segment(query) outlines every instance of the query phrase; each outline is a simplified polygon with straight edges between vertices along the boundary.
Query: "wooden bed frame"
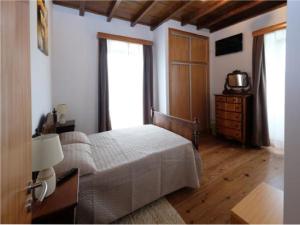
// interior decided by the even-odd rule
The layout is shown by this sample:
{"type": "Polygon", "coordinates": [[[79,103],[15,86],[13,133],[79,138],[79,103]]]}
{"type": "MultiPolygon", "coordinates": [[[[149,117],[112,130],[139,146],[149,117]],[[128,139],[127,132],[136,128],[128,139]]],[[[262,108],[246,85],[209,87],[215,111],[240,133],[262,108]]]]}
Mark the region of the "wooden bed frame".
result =
{"type": "Polygon", "coordinates": [[[198,150],[199,146],[200,132],[200,125],[198,120],[196,118],[194,121],[190,121],[182,119],[168,115],[162,113],[154,110],[153,108],[151,111],[152,119],[152,123],[155,125],[168,130],[177,134],[191,141],[196,149],[198,150]]]}
{"type": "MultiPolygon", "coordinates": [[[[152,119],[152,123],[155,125],[168,130],[177,134],[191,141],[196,149],[198,150],[199,146],[200,126],[198,120],[190,121],[171,116],[158,112],[153,109],[151,111],[152,119]]],[[[36,136],[43,134],[51,133],[55,133],[55,125],[52,113],[48,113],[41,123],[41,124],[40,128],[36,129],[36,136]]]]}

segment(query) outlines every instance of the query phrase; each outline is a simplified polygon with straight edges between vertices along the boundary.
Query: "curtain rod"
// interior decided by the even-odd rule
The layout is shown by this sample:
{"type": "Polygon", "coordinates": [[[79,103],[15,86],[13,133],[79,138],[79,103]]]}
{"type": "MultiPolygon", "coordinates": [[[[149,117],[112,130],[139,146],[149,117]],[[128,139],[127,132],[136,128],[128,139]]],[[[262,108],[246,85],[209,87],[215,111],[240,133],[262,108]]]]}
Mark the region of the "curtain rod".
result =
{"type": "Polygon", "coordinates": [[[97,34],[97,38],[100,38],[114,40],[120,41],[129,42],[137,44],[148,45],[153,45],[153,42],[151,41],[146,40],[142,39],[134,38],[125,36],[117,35],[106,33],[98,32],[97,34]]]}
{"type": "Polygon", "coordinates": [[[281,22],[283,23],[280,23],[270,26],[257,30],[252,33],[253,36],[258,36],[273,32],[279,30],[288,28],[287,27],[287,23],[285,22],[281,22]]]}

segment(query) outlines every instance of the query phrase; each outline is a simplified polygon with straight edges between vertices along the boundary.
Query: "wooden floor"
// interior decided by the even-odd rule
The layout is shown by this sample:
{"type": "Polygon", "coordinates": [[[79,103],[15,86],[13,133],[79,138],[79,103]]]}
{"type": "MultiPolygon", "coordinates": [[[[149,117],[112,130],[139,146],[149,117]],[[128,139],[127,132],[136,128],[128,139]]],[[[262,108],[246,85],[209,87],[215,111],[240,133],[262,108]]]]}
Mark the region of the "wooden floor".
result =
{"type": "Polygon", "coordinates": [[[230,223],[230,211],[235,205],[261,182],[265,182],[283,190],[283,155],[275,151],[266,149],[255,149],[243,148],[236,144],[221,140],[209,136],[202,139],[200,149],[200,154],[202,158],[203,175],[201,179],[201,186],[198,190],[190,189],[183,189],[166,196],[169,201],[187,223],[198,223],[202,224],[213,223],[223,224],[224,223],[230,223]]]}

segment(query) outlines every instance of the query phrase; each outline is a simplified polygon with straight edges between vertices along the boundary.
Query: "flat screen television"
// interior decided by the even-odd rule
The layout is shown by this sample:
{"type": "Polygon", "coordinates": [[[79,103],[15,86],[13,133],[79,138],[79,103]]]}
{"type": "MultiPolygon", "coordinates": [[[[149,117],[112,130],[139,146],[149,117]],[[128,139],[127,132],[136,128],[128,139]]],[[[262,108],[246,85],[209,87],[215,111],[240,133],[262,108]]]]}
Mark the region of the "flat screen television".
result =
{"type": "Polygon", "coordinates": [[[218,56],[224,55],[241,51],[243,50],[243,34],[241,33],[236,35],[228,37],[224,39],[219,40],[215,42],[215,55],[218,56]]]}

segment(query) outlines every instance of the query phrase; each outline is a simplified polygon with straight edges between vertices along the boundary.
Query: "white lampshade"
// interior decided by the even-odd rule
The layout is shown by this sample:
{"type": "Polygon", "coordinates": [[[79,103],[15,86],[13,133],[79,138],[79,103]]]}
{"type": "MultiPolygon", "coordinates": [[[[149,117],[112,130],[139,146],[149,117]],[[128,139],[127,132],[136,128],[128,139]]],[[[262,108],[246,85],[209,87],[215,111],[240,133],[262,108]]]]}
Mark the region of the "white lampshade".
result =
{"type": "Polygon", "coordinates": [[[50,134],[46,135],[43,135],[32,139],[32,171],[39,171],[52,167],[62,161],[64,157],[59,137],[57,134],[50,134]]]}
{"type": "Polygon", "coordinates": [[[57,112],[61,114],[65,114],[66,113],[68,109],[66,104],[60,104],[56,106],[56,108],[57,112]]]}

